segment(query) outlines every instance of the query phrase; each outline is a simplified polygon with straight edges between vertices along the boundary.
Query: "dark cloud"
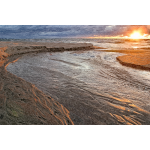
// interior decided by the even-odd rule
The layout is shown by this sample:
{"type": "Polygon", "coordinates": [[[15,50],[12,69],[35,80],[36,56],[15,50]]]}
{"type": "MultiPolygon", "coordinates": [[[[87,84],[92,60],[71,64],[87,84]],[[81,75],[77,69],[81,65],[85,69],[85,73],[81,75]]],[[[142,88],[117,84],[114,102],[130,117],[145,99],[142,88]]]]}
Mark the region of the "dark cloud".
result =
{"type": "Polygon", "coordinates": [[[140,30],[141,33],[144,33],[149,34],[150,32],[150,26],[148,25],[104,25],[1,25],[0,28],[0,38],[48,38],[67,37],[81,37],[98,36],[116,36],[121,35],[128,36],[134,30],[140,30]]]}

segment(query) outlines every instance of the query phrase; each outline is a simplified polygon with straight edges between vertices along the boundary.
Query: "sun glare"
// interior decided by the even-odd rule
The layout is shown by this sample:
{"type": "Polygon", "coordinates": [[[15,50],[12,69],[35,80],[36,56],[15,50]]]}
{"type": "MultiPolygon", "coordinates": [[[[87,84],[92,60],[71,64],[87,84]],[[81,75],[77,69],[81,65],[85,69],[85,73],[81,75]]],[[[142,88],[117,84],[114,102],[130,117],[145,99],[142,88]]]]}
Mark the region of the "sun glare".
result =
{"type": "Polygon", "coordinates": [[[150,35],[146,33],[142,33],[144,32],[140,30],[133,30],[135,31],[131,31],[133,32],[129,34],[131,35],[126,36],[128,35],[125,35],[121,34],[123,35],[111,36],[107,36],[95,35],[87,38],[95,38],[99,39],[99,38],[114,39],[123,39],[121,38],[128,39],[150,39],[150,35]]]}
{"type": "Polygon", "coordinates": [[[134,33],[130,35],[130,38],[135,39],[140,39],[144,37],[138,32],[134,32],[134,33]]]}

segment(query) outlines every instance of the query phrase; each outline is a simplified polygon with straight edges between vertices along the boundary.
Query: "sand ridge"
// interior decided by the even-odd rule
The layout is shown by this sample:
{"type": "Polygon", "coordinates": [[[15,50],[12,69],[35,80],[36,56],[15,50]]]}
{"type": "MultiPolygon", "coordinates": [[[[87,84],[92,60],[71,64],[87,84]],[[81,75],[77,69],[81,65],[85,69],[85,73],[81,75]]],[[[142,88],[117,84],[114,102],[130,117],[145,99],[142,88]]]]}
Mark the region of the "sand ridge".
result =
{"type": "Polygon", "coordinates": [[[88,46],[94,46],[90,43],[71,43],[57,42],[52,42],[54,43],[50,42],[31,42],[21,41],[23,42],[19,41],[15,41],[17,42],[11,41],[5,42],[1,41],[0,44],[0,45],[7,46],[5,45],[10,46],[12,47],[13,45],[14,47],[21,46],[27,47],[28,46],[45,46],[49,48],[60,47],[68,48],[85,46],[85,47],[88,46]]]}
{"type": "Polygon", "coordinates": [[[107,52],[116,52],[126,54],[126,55],[116,57],[116,58],[119,62],[120,63],[123,65],[137,69],[146,70],[150,71],[150,50],[147,48],[143,49],[139,49],[135,50],[136,49],[120,50],[102,50],[100,51],[107,52]]]}

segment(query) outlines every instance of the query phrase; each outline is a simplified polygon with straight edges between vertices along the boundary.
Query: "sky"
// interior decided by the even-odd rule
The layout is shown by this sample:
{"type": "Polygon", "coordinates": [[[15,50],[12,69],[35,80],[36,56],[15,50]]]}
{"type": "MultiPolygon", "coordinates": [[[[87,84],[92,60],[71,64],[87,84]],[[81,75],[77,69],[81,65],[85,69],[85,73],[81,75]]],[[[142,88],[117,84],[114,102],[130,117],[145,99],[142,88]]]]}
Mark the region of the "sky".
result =
{"type": "Polygon", "coordinates": [[[0,38],[22,39],[29,39],[36,38],[34,39],[47,38],[69,38],[69,37],[73,38],[77,38],[98,37],[124,37],[129,36],[132,32],[137,31],[139,31],[144,37],[148,37],[150,33],[150,25],[0,25],[0,38]]]}

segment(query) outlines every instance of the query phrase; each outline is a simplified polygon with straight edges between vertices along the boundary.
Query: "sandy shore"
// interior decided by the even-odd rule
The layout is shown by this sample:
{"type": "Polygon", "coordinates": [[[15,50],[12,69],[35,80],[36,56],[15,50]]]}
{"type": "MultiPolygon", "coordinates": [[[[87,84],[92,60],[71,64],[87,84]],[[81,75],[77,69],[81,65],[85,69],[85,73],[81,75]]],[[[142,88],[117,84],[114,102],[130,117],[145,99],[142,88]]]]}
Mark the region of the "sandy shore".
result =
{"type": "Polygon", "coordinates": [[[69,50],[76,50],[83,49],[81,50],[95,49],[91,44],[84,43],[77,44],[69,43],[33,43],[21,42],[17,43],[11,42],[0,42],[0,124],[57,124],[73,124],[72,120],[70,119],[69,112],[65,107],[58,102],[43,93],[30,83],[6,71],[6,66],[11,62],[15,61],[24,54],[28,53],[39,52],[53,52],[69,50]]]}
{"type": "Polygon", "coordinates": [[[4,51],[10,55],[15,55],[28,53],[35,52],[61,52],[65,51],[80,50],[78,49],[83,50],[92,49],[94,48],[92,44],[88,43],[45,43],[35,42],[37,43],[33,42],[25,42],[13,43],[6,42],[1,44],[0,45],[6,46],[5,47],[5,49],[7,44],[7,50],[4,51]]]}
{"type": "Polygon", "coordinates": [[[70,48],[79,47],[92,46],[92,44],[86,43],[52,43],[38,42],[32,42],[18,41],[17,43],[12,41],[7,41],[9,42],[5,41],[7,42],[0,42],[0,47],[11,46],[23,46],[27,47],[30,46],[46,46],[47,48],[58,47],[70,48]]]}
{"type": "Polygon", "coordinates": [[[136,50],[104,50],[102,51],[110,52],[114,52],[123,53],[127,55],[120,56],[119,55],[116,59],[123,65],[137,69],[148,70],[150,70],[150,50],[148,49],[140,49],[136,50]]]}
{"type": "MultiPolygon", "coordinates": [[[[0,124],[12,125],[13,124],[22,125],[26,124],[27,125],[41,125],[45,124],[52,125],[74,125],[74,123],[70,117],[70,112],[61,104],[35,87],[34,85],[12,74],[6,70],[6,66],[13,62],[17,61],[20,58],[29,53],[52,52],[75,51],[96,49],[100,51],[101,47],[95,47],[91,44],[79,43],[74,44],[70,43],[54,43],[24,42],[20,42],[16,43],[12,42],[0,42],[0,101],[0,124]]],[[[145,69],[150,70],[150,62],[149,57],[150,53],[148,49],[144,49],[142,50],[106,50],[106,52],[116,52],[123,53],[126,55],[117,57],[117,59],[121,64],[132,67],[140,69],[145,69]]],[[[105,114],[103,117],[105,118],[105,114]]]]}

